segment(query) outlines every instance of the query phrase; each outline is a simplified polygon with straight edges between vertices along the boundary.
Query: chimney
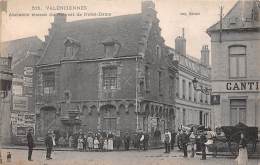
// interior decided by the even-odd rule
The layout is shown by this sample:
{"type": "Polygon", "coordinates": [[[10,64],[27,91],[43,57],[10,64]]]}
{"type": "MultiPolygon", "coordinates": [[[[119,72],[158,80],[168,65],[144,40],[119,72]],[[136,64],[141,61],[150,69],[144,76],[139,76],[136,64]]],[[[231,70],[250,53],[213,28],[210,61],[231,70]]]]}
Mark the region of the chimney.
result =
{"type": "Polygon", "coordinates": [[[155,9],[155,3],[151,0],[142,0],[142,4],[141,8],[142,12],[144,15],[144,16],[148,17],[152,17],[154,18],[156,17],[156,13],[157,13],[155,9]]]}
{"type": "Polygon", "coordinates": [[[201,64],[206,65],[204,66],[209,66],[209,52],[208,45],[203,45],[201,51],[201,64]]]}
{"type": "Polygon", "coordinates": [[[54,24],[59,25],[65,23],[66,23],[66,14],[62,13],[57,13],[54,17],[54,24]]]}
{"type": "Polygon", "coordinates": [[[184,32],[184,28],[182,28],[182,36],[178,36],[175,40],[175,51],[179,54],[186,56],[186,41],[184,32]]]}

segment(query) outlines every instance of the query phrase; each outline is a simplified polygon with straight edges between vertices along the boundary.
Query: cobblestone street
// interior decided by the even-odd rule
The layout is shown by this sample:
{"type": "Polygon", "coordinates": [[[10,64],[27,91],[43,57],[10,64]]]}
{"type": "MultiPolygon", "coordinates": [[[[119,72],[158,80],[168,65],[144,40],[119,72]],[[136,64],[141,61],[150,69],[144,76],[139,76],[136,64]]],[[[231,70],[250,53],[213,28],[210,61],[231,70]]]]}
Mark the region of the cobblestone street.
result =
{"type": "MultiPolygon", "coordinates": [[[[190,158],[184,159],[181,152],[176,151],[169,154],[163,154],[164,150],[137,151],[121,152],[84,152],[62,151],[55,151],[53,154],[53,160],[45,160],[45,151],[38,150],[33,152],[33,162],[27,162],[27,150],[17,150],[11,149],[13,150],[3,150],[3,156],[4,164],[11,165],[73,165],[123,165],[134,165],[138,164],[141,165],[146,164],[153,165],[157,165],[161,164],[166,165],[236,165],[235,160],[231,158],[216,158],[208,157],[208,159],[204,161],[200,160],[200,157],[190,158]],[[12,163],[6,163],[6,153],[11,151],[12,157],[12,163]]],[[[254,159],[249,159],[249,165],[260,165],[260,160],[254,159]]]]}

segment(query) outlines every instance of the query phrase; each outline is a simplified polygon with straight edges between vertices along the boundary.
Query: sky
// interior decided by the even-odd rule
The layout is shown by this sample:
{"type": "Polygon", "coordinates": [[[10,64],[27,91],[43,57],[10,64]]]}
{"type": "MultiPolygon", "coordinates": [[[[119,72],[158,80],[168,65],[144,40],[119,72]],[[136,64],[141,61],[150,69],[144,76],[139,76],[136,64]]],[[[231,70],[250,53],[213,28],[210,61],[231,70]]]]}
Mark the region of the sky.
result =
{"type": "MultiPolygon", "coordinates": [[[[44,35],[48,35],[48,28],[50,28],[53,21],[53,17],[48,15],[59,11],[53,10],[48,10],[47,7],[54,7],[58,5],[67,6],[86,6],[86,10],[79,11],[71,10],[66,11],[65,13],[74,13],[74,16],[67,17],[68,22],[81,19],[90,19],[102,17],[103,16],[75,16],[77,12],[82,14],[87,13],[109,13],[113,16],[137,13],[141,13],[141,4],[142,0],[61,0],[8,0],[8,4],[7,13],[2,13],[2,40],[4,41],[17,39],[30,36],[37,36],[44,41],[44,35]],[[47,14],[47,16],[32,16],[32,13],[43,14],[47,14]],[[29,16],[13,16],[14,14],[29,14],[29,16]]],[[[187,45],[187,54],[195,57],[200,58],[200,52],[202,45],[206,44],[210,46],[210,38],[206,32],[207,28],[214,24],[219,20],[220,4],[224,6],[223,14],[225,14],[233,7],[237,0],[154,0],[156,6],[157,16],[160,20],[159,24],[162,30],[161,33],[165,41],[166,45],[173,47],[175,46],[174,39],[178,36],[182,34],[182,28],[184,28],[187,45]]]]}

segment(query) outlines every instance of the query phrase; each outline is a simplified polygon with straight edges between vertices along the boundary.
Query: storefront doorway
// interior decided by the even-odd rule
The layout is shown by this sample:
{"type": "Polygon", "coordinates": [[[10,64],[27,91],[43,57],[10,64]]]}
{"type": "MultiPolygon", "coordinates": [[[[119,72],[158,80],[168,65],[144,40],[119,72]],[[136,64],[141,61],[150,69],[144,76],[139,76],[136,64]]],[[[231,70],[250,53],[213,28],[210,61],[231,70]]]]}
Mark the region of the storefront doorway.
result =
{"type": "Polygon", "coordinates": [[[240,122],[246,124],[246,106],[247,104],[246,99],[231,99],[230,102],[230,113],[231,123],[229,124],[234,125],[235,125],[239,123],[240,122]]]}

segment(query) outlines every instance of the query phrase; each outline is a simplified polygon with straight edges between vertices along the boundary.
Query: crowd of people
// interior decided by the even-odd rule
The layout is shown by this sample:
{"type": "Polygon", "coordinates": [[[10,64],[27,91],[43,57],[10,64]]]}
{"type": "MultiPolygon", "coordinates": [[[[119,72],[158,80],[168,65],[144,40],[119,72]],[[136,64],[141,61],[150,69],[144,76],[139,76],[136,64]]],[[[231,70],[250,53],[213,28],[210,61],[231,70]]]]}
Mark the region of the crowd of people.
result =
{"type": "MultiPolygon", "coordinates": [[[[148,133],[140,131],[136,133],[131,133],[126,132],[122,134],[114,134],[111,132],[107,133],[98,131],[97,133],[89,132],[85,134],[80,131],[79,132],[69,136],[67,142],[68,140],[68,146],[77,150],[82,151],[99,151],[126,150],[126,151],[130,149],[130,147],[140,150],[148,150],[149,144],[150,135],[148,133]]],[[[193,130],[188,131],[184,129],[179,129],[178,135],[174,131],[170,132],[167,128],[164,133],[162,137],[161,134],[157,129],[154,133],[152,137],[155,146],[161,143],[159,142],[164,142],[165,149],[165,153],[169,153],[173,150],[175,145],[175,142],[178,138],[179,147],[183,150],[184,157],[188,157],[188,152],[187,147],[190,146],[190,150],[191,152],[190,157],[194,157],[196,151],[201,151],[202,155],[201,160],[206,160],[206,146],[209,141],[208,132],[210,132],[210,129],[205,129],[195,133],[193,130]]],[[[61,135],[58,139],[53,131],[49,130],[44,140],[46,148],[46,160],[52,159],[51,155],[54,146],[62,146],[62,147],[66,145],[66,139],[61,135]]],[[[247,161],[246,142],[242,132],[239,148],[239,155],[237,159],[238,162],[247,161]]],[[[27,134],[28,148],[28,160],[31,161],[32,153],[33,149],[35,146],[32,134],[32,130],[29,130],[27,134]]]]}
{"type": "Polygon", "coordinates": [[[104,132],[96,132],[98,133],[89,132],[86,134],[79,132],[69,136],[68,141],[68,147],[76,149],[80,151],[102,151],[123,150],[129,150],[130,147],[138,149],[148,150],[149,134],[143,132],[133,133],[131,134],[127,132],[119,134],[114,134],[111,132],[108,133],[104,132]]]}

